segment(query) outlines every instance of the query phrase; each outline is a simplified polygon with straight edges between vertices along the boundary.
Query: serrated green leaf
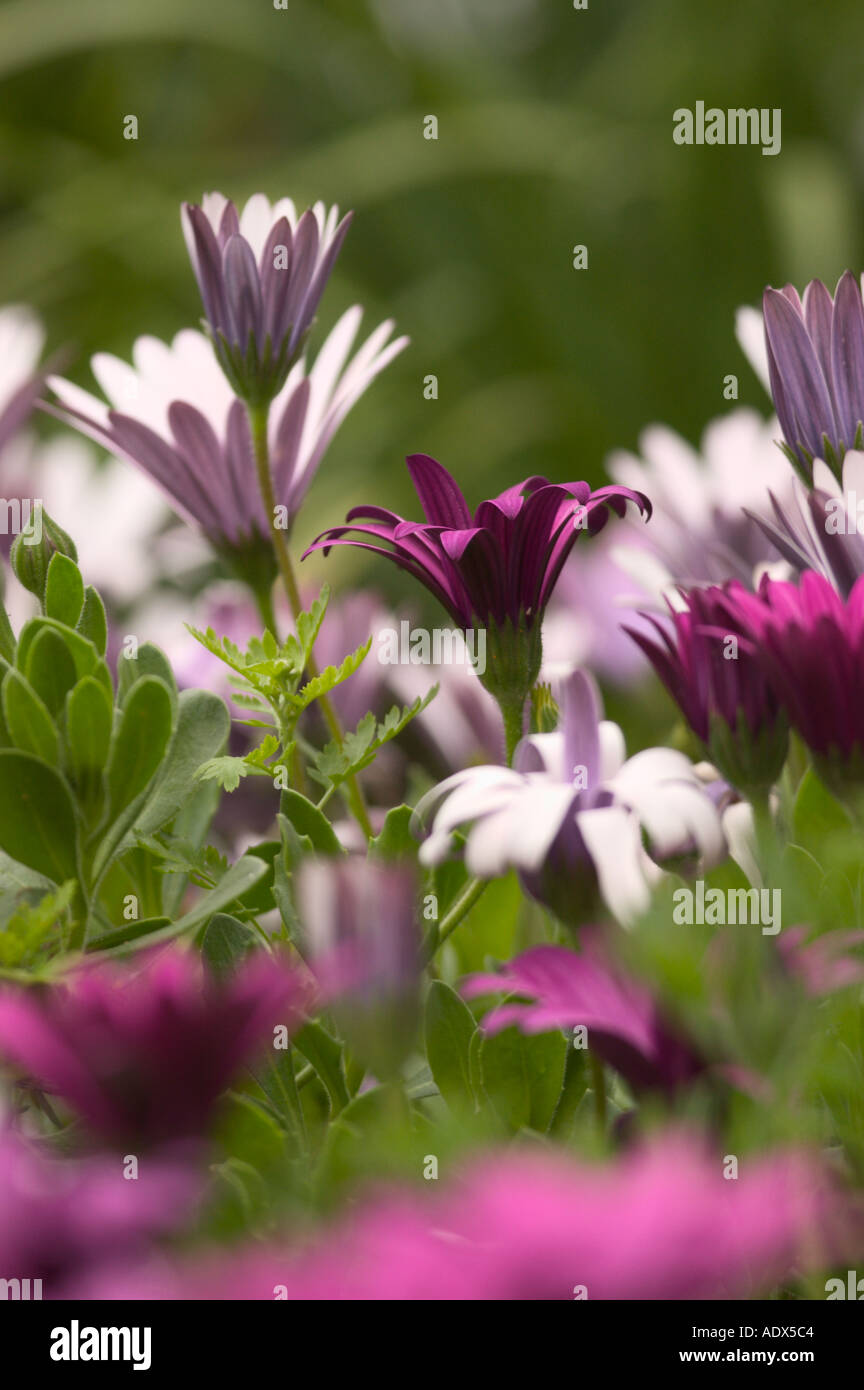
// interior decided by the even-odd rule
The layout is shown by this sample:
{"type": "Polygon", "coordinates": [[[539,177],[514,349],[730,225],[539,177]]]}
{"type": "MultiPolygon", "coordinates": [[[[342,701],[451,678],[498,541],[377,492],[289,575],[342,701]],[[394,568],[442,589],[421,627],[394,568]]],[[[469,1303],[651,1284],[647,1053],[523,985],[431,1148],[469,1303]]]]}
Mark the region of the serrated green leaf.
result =
{"type": "Polygon", "coordinates": [[[196,772],[196,778],[200,781],[215,780],[223,790],[229,793],[235,791],[242,779],[249,775],[251,769],[244,758],[235,756],[224,755],[207,760],[196,772]]]}
{"type": "Polygon", "coordinates": [[[411,720],[423,711],[439,691],[436,684],[427,694],[401,709],[395,705],[381,723],[377,723],[373,714],[366,714],[354,731],[346,735],[341,744],[332,741],[315,757],[315,767],[309,769],[310,775],[324,786],[338,786],[349,777],[360,772],[373,761],[381,747],[398,736],[411,720]]]}

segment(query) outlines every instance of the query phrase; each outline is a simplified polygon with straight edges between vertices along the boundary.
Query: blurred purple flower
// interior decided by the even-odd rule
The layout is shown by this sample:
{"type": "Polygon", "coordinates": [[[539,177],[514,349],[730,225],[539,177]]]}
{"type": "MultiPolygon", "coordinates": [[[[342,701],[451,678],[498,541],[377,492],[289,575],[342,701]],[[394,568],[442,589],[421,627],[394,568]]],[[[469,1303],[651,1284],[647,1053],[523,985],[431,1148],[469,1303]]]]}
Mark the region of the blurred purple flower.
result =
{"type": "Polygon", "coordinates": [[[198,1177],[188,1168],[151,1160],[141,1165],[136,1180],[126,1179],[121,1159],[94,1158],[84,1161],[52,1159],[10,1130],[0,1130],[0,1268],[4,1278],[43,1279],[42,1297],[68,1297],[70,1281],[95,1276],[95,1271],[120,1258],[141,1259],[151,1235],[172,1230],[186,1221],[200,1185],[198,1177]]]}
{"type": "Polygon", "coordinates": [[[586,1027],[588,1047],[622,1075],[635,1090],[660,1089],[671,1093],[703,1072],[705,1063],[663,1016],[648,989],[611,967],[602,944],[602,933],[584,929],[580,934],[580,953],[553,945],[538,946],[520,955],[496,973],[472,975],[460,988],[466,997],[504,991],[524,996],[529,1002],[506,1001],[487,1014],[482,1023],[483,1032],[491,1035],[513,1024],[527,1034],[586,1027]]]}
{"type": "MultiPolygon", "coordinates": [[[[169,346],[150,336],[138,339],[133,350],[134,368],[107,353],[95,355],[92,369],[111,406],[62,378],[48,378],[61,406],[51,411],[110,450],[131,460],[156,482],[182,517],[198,523],[215,549],[253,562],[269,549],[269,522],[262,503],[255,470],[250,429],[245,406],[232,393],[216,363],[205,336],[193,330],[183,330],[169,346]]],[[[345,366],[363,312],[356,306],[343,315],[325,341],[308,373],[302,361],[294,365],[269,415],[270,457],[276,503],[286,507],[289,525],[297,513],[329,443],[346,415],[376,376],[406,344],[404,337],[388,343],[393,323],[381,324],[345,366]]]]}
{"type": "Polygon", "coordinates": [[[267,954],[252,955],[228,980],[218,980],[205,969],[200,957],[171,946],[128,964],[102,963],[86,965],[49,990],[7,989],[0,995],[0,1055],[50,1093],[60,1095],[94,1133],[110,1144],[148,1147],[204,1137],[215,1104],[243,1063],[266,1044],[268,1032],[277,1024],[299,1028],[309,996],[309,983],[303,976],[267,954]]]}
{"type": "Polygon", "coordinates": [[[651,619],[656,632],[651,638],[634,629],[625,629],[649,659],[666,688],[722,775],[739,789],[771,788],[782,770],[788,746],[787,727],[777,697],[742,632],[734,598],[727,587],[696,588],[680,594],[687,608],[671,613],[671,628],[651,619]]]}
{"type": "Polygon", "coordinates": [[[155,1287],[147,1278],[89,1287],[89,1297],[291,1301],[457,1301],[658,1300],[731,1299],[758,1296],[791,1274],[814,1269],[853,1246],[853,1210],[815,1160],[792,1150],[749,1159],[736,1182],[724,1178],[722,1158],[685,1131],[663,1134],[602,1168],[539,1152],[490,1154],[439,1194],[386,1193],[367,1201],[304,1253],[286,1254],[271,1250],[179,1269],[155,1287]]]}
{"type": "Polygon", "coordinates": [[[338,222],[338,207],[327,210],[321,202],[299,216],[291,199],[283,199],[272,206],[260,192],[249,199],[239,217],[234,203],[219,193],[205,195],[200,206],[184,203],[182,210],[183,231],[205,310],[206,322],[219,361],[236,395],[253,403],[266,403],[277,395],[311,328],[322,295],[351,222],[351,213],[338,222]]]}
{"type": "Polygon", "coordinates": [[[642,592],[631,592],[630,606],[644,607],[646,595],[662,608],[666,600],[674,605],[679,587],[722,583],[733,577],[752,587],[756,570],[777,559],[758,524],[758,518],[770,516],[769,492],[785,503],[795,479],[776,443],[777,421],[765,422],[755,410],[741,407],[710,423],[703,434],[698,451],[668,427],[653,425],[640,434],[640,457],[625,451],[614,451],[607,461],[608,474],[618,483],[650,495],[654,508],[651,527],[635,529],[632,519],[627,517],[612,549],[612,559],[629,574],[642,592]]]}
{"type": "Polygon", "coordinates": [[[829,931],[811,941],[807,940],[807,927],[801,925],[783,930],[777,941],[777,948],[788,971],[802,983],[808,993],[814,996],[824,995],[864,982],[864,957],[848,953],[850,948],[856,948],[864,944],[864,930],[856,929],[829,931]]]}
{"type": "Polygon", "coordinates": [[[704,865],[714,865],[725,856],[725,843],[717,808],[683,753],[665,748],[646,749],[625,762],[623,735],[617,725],[600,720],[599,698],[590,677],[577,672],[562,687],[560,727],[557,732],[526,737],[518,747],[513,768],[486,766],[460,771],[426,794],[417,805],[413,824],[414,834],[429,834],[420,857],[427,865],[440,862],[452,853],[454,832],[461,828],[466,836],[464,856],[468,871],[481,878],[494,878],[517,868],[528,891],[567,920],[594,907],[597,890],[617,919],[629,922],[649,906],[651,880],[659,875],[658,862],[696,858],[704,865]],[[650,854],[643,849],[644,834],[650,854]]]}
{"type": "Polygon", "coordinates": [[[18,306],[8,306],[0,309],[0,451],[25,422],[32,409],[41,386],[41,378],[38,367],[45,336],[38,319],[29,309],[18,306]]]}
{"type": "Polygon", "coordinates": [[[400,1064],[414,1040],[417,1025],[420,973],[420,944],[416,916],[416,881],[410,868],[353,855],[343,857],[305,859],[297,877],[297,904],[304,954],[319,984],[323,1000],[352,1049],[377,1076],[384,1077],[400,1064]]]}
{"type": "Polygon", "coordinates": [[[788,503],[782,504],[771,494],[772,515],[768,517],[753,514],[753,518],[795,575],[811,570],[825,576],[844,599],[848,596],[856,580],[864,570],[864,454],[852,449],[845,454],[840,472],[841,484],[822,460],[814,460],[812,486],[805,488],[798,479],[788,503]]]}
{"type": "Polygon", "coordinates": [[[848,269],[839,281],[833,298],[820,280],[810,281],[802,299],[791,284],[779,291],[768,287],[762,300],[771,391],[787,447],[803,475],[809,479],[814,459],[823,458],[837,474],[846,450],[863,447],[864,433],[864,306],[861,285],[848,269]]]}

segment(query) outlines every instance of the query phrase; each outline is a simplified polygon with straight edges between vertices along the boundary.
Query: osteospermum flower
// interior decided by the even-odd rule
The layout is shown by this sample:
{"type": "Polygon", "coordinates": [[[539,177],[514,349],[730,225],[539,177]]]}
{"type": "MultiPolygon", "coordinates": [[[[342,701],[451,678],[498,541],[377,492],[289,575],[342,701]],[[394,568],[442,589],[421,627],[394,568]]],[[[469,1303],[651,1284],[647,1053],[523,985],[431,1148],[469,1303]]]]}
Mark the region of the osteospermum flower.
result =
{"type": "MultiPolygon", "coordinates": [[[[243,578],[258,588],[273,576],[269,524],[257,481],[249,421],[244,403],[235,397],[218,366],[205,336],[194,330],[183,330],[170,346],[150,336],[136,340],[132,367],[108,353],[94,356],[92,370],[110,405],[62,378],[49,378],[66,421],[110,450],[131,460],[158,484],[179,514],[199,525],[213,546],[231,560],[243,578]]],[[[286,509],[285,530],[295,517],[329,443],[345,416],[376,376],[407,345],[404,337],[389,342],[393,322],[381,323],[349,361],[363,310],[355,306],[342,316],[325,341],[308,372],[303,362],[296,363],[271,409],[268,427],[271,472],[276,503],[286,509]]]]}
{"type": "Polygon", "coordinates": [[[781,290],[767,289],[762,300],[771,393],[790,456],[808,480],[814,459],[824,458],[836,472],[847,449],[860,448],[864,439],[864,308],[861,285],[849,270],[840,278],[833,298],[820,280],[810,281],[802,299],[791,284],[781,290]]]}
{"type": "Polygon", "coordinates": [[[544,1152],[492,1153],[438,1192],[430,1182],[424,1195],[392,1190],[363,1203],[304,1252],[250,1251],[204,1265],[178,1266],[158,1284],[130,1273],[125,1280],[91,1280],[78,1296],[115,1299],[340,1301],[344,1300],[680,1300],[757,1297],[789,1274],[820,1269],[822,1262],[854,1248],[852,1210],[813,1157],[792,1151],[748,1158],[735,1182],[725,1178],[721,1151],[711,1152],[688,1132],[662,1134],[601,1168],[544,1152]]]}
{"type": "Polygon", "coordinates": [[[495,991],[524,997],[526,1002],[509,1000],[490,1011],[481,1022],[485,1033],[491,1035],[514,1024],[527,1034],[586,1027],[588,1046],[637,1090],[658,1089],[671,1092],[694,1079],[705,1067],[696,1052],[664,1018],[648,988],[612,967],[607,959],[601,935],[584,929],[580,936],[580,953],[553,945],[538,946],[518,956],[496,973],[471,975],[461,986],[462,995],[472,998],[495,991]]]}
{"type": "Polygon", "coordinates": [[[675,604],[679,587],[710,583],[718,584],[734,577],[750,585],[755,570],[777,559],[758,525],[759,517],[770,516],[769,492],[784,502],[791,491],[792,475],[776,443],[777,421],[765,422],[757,412],[743,406],[708,424],[697,449],[668,427],[653,424],[639,436],[640,456],[618,449],[607,460],[608,473],[617,483],[649,494],[655,510],[650,528],[639,531],[638,544],[632,544],[634,526],[629,518],[625,526],[626,544],[615,545],[613,557],[651,598],[675,604]]]}
{"type": "Polygon", "coordinates": [[[766,677],[742,633],[735,602],[725,586],[691,590],[682,594],[686,609],[671,613],[669,628],[654,620],[657,637],[648,637],[635,629],[626,629],[651,662],[688,724],[703,744],[710,759],[730,782],[741,790],[768,789],[776,780],[785,761],[788,742],[787,728],[776,693],[766,677]]]}
{"type": "Polygon", "coordinates": [[[511,746],[521,733],[524,701],[539,672],[542,652],[540,630],[545,609],[565,561],[582,530],[596,534],[605,524],[610,509],[622,516],[630,500],[648,517],[652,509],[645,495],[626,487],[611,486],[592,491],[586,481],[554,485],[537,475],[480,504],[473,516],[456,481],[439,462],[426,455],[411,455],[406,462],[426,517],[425,523],[407,521],[382,506],[360,506],[349,512],[346,525],[329,528],[306,550],[304,558],[317,549],[327,554],[334,545],[349,545],[383,554],[420,581],[442,604],[458,627],[486,629],[488,645],[483,682],[501,704],[511,746]]]}
{"type": "Polygon", "coordinates": [[[417,805],[412,828],[417,836],[429,832],[420,857],[427,864],[439,863],[453,853],[454,831],[464,831],[464,860],[472,875],[492,879],[516,868],[529,892],[569,921],[585,921],[599,894],[619,921],[630,922],[649,906],[651,882],[660,874],[657,865],[675,860],[677,867],[697,861],[704,867],[718,863],[725,856],[725,842],[717,807],[684,753],[653,747],[625,760],[623,736],[617,725],[600,720],[599,700],[591,679],[578,672],[564,684],[560,730],[528,737],[520,743],[512,768],[487,766],[465,769],[433,788],[417,805]]]}
{"type": "Polygon", "coordinates": [[[272,205],[262,193],[251,197],[239,215],[233,202],[220,193],[205,194],[201,205],[183,204],[182,227],[205,310],[207,327],[218,359],[237,395],[251,403],[266,403],[277,395],[307,336],[351,220],[351,214],[338,221],[338,207],[327,210],[320,202],[299,217],[292,200],[285,198],[272,205]]]}
{"type": "Polygon", "coordinates": [[[858,577],[864,574],[864,452],[851,450],[845,454],[840,471],[840,483],[822,459],[813,461],[812,486],[805,487],[797,478],[788,503],[782,503],[771,493],[772,514],[768,517],[752,515],[756,522],[794,574],[811,570],[825,576],[843,598],[847,597],[858,577]]]}
{"type": "Polygon", "coordinates": [[[62,1298],[68,1296],[70,1281],[97,1277],[97,1272],[119,1260],[140,1260],[147,1252],[151,1237],[185,1223],[201,1182],[191,1169],[153,1159],[141,1166],[135,1181],[128,1180],[116,1158],[52,1159],[8,1128],[0,1131],[0,1267],[5,1278],[42,1281],[41,1293],[30,1290],[30,1298],[62,1298]]]}
{"type": "Polygon", "coordinates": [[[354,855],[345,857],[305,860],[298,873],[297,906],[306,957],[318,981],[322,996],[356,1055],[379,1076],[388,1075],[400,1064],[413,1041],[417,1026],[420,972],[420,946],[416,918],[416,886],[413,875],[408,869],[354,855]]]}
{"type": "Polygon", "coordinates": [[[727,597],[737,628],[749,638],[751,651],[793,727],[813,753],[820,771],[833,786],[864,780],[864,577],[857,580],[845,602],[824,576],[807,571],[798,585],[764,578],[756,595],[735,584],[728,586],[727,597]]]}
{"type": "Polygon", "coordinates": [[[29,309],[19,306],[8,306],[0,309],[0,451],[24,423],[34,403],[40,387],[40,377],[37,369],[44,341],[44,333],[38,320],[29,309]]]}
{"type": "Polygon", "coordinates": [[[155,953],[146,963],[88,965],[46,991],[5,990],[0,996],[0,1055],[46,1090],[61,1097],[83,1120],[89,1129],[111,1144],[147,1147],[204,1136],[213,1107],[241,1065],[263,1047],[272,1026],[299,1027],[310,996],[306,978],[268,956],[254,955],[224,982],[208,974],[200,958],[174,947],[155,953]]]}

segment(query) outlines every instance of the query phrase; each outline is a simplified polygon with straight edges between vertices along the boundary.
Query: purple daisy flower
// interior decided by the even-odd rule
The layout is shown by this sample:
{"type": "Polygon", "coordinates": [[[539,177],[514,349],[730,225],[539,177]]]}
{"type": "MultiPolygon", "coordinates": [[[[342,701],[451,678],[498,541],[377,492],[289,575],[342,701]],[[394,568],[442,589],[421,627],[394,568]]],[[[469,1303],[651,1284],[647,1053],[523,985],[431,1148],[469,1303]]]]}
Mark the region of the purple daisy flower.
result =
{"type": "Polygon", "coordinates": [[[325,1002],[353,1051],[380,1078],[391,1074],[402,1063],[415,1037],[419,1006],[420,944],[416,915],[416,886],[414,874],[407,868],[354,855],[341,858],[321,858],[304,861],[298,874],[297,903],[305,951],[325,1002]]]}
{"type": "MultiPolygon", "coordinates": [[[[258,487],[247,408],[232,393],[203,334],[185,329],[168,345],[149,335],[136,340],[132,367],[109,354],[96,354],[91,367],[110,405],[60,377],[48,379],[62,407],[53,412],[112,452],[128,458],[152,478],[184,518],[198,523],[214,547],[251,583],[263,567],[273,577],[269,522],[258,487]]],[[[325,451],[348,412],[378,374],[407,345],[405,337],[388,342],[394,324],[381,323],[349,361],[363,311],[356,305],[344,314],[327,337],[308,372],[303,361],[295,364],[272,408],[267,429],[275,502],[286,509],[287,530],[303,501],[325,451]]]]}
{"type": "Polygon", "coordinates": [[[788,743],[787,726],[775,691],[762,670],[741,627],[732,586],[681,591],[685,609],[671,612],[671,628],[644,614],[656,630],[656,638],[630,628],[625,629],[644,652],[689,725],[706,748],[708,756],[728,781],[741,790],[767,789],[776,781],[785,761],[788,743]]]}
{"type": "Polygon", "coordinates": [[[182,1226],[199,1194],[200,1179],[189,1167],[151,1159],[143,1164],[135,1181],[124,1178],[123,1167],[114,1157],[95,1157],[82,1161],[52,1158],[9,1128],[0,1129],[0,1266],[6,1279],[43,1281],[38,1293],[30,1287],[30,1297],[68,1298],[70,1281],[96,1277],[97,1269],[109,1284],[108,1270],[118,1261],[146,1259],[154,1236],[182,1226]]]}
{"type": "Polygon", "coordinates": [[[538,677],[542,653],[540,632],[544,612],[566,560],[582,530],[594,535],[604,527],[610,508],[622,517],[630,500],[649,518],[652,507],[644,494],[623,486],[609,486],[593,491],[586,481],[557,484],[535,475],[480,504],[473,516],[455,479],[434,459],[423,454],[407,457],[408,468],[426,517],[425,523],[408,521],[386,508],[369,505],[353,508],[346,518],[348,524],[327,529],[305,552],[304,558],[317,549],[327,554],[334,545],[350,545],[385,555],[420,581],[442,604],[457,626],[467,629],[477,626],[487,631],[489,644],[483,681],[502,707],[511,751],[522,732],[524,698],[538,677]]]}
{"type": "Polygon", "coordinates": [[[339,221],[337,207],[326,210],[321,202],[299,216],[291,199],[283,199],[272,206],[262,193],[251,197],[239,215],[233,202],[216,192],[204,196],[202,206],[183,204],[182,212],[183,231],[205,310],[205,322],[218,359],[237,395],[254,405],[267,403],[279,392],[308,335],[323,292],[351,222],[351,213],[339,221]]]}
{"type": "Polygon", "coordinates": [[[276,1023],[298,1028],[311,995],[309,979],[268,956],[254,955],[227,980],[217,980],[204,969],[200,958],[174,947],[128,965],[89,964],[46,992],[7,989],[0,997],[0,1055],[73,1107],[92,1131],[111,1144],[148,1147],[202,1138],[214,1107],[239,1067],[264,1045],[269,1031],[276,1023]]]}
{"type": "Polygon", "coordinates": [[[814,461],[811,486],[805,488],[797,478],[789,503],[783,503],[769,491],[772,515],[768,517],[748,512],[793,572],[799,575],[810,569],[825,576],[843,598],[847,597],[858,577],[864,573],[864,453],[850,449],[843,459],[839,482],[823,460],[814,461]]]}
{"type": "Polygon", "coordinates": [[[769,287],[762,298],[770,387],[790,458],[808,480],[814,459],[824,458],[836,473],[847,449],[860,448],[864,437],[864,306],[860,284],[849,270],[839,280],[833,299],[823,282],[814,279],[807,287],[802,300],[791,284],[779,291],[769,287]]]}
{"type": "Polygon", "coordinates": [[[44,341],[44,333],[38,320],[29,309],[18,306],[8,306],[0,309],[0,451],[25,422],[35,402],[41,383],[38,365],[44,341]]]}
{"type": "Polygon", "coordinates": [[[601,944],[604,933],[588,928],[580,934],[581,954],[553,945],[537,946],[514,959],[498,973],[472,975],[460,988],[467,998],[503,991],[525,997],[532,1002],[506,1001],[487,1014],[481,1027],[490,1035],[514,1024],[527,1034],[586,1027],[589,1047],[605,1062],[619,1072],[635,1090],[655,1089],[671,1093],[700,1074],[705,1064],[695,1051],[664,1018],[646,987],[612,969],[601,944]]]}
{"type": "Polygon", "coordinates": [[[839,787],[864,780],[864,575],[855,582],[847,599],[843,599],[824,576],[807,571],[798,585],[764,578],[756,595],[733,583],[726,590],[735,626],[748,637],[753,655],[794,727],[814,756],[819,769],[828,782],[839,787]]]}

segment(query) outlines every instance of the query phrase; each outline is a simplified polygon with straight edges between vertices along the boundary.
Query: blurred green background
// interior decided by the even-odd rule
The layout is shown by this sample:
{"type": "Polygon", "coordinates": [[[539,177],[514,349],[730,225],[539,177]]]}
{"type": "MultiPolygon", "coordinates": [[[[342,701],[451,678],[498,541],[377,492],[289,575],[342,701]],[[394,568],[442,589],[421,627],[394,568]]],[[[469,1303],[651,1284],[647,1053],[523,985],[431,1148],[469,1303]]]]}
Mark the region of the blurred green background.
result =
{"type": "Polygon", "coordinates": [[[864,266],[861,207],[864,176],[864,9],[859,0],[730,0],[719,6],[688,0],[594,0],[577,12],[569,0],[288,0],[284,11],[264,0],[10,0],[0,5],[0,302],[32,302],[47,322],[50,350],[72,349],[71,375],[89,386],[88,356],[100,348],[125,356],[144,331],[168,338],[201,314],[179,227],[178,203],[215,187],[239,201],[257,190],[356,208],[356,220],[322,309],[316,341],[351,301],[367,305],[366,328],[392,314],[413,342],[356,409],[335,442],[297,531],[298,544],[361,498],[414,510],[401,459],[410,451],[431,451],[457,473],[474,503],[531,472],[599,481],[608,449],[633,446],[643,425],[663,419],[695,442],[708,419],[730,408],[721,393],[725,373],[740,374],[741,400],[768,407],[732,335],[735,306],[757,302],[765,285],[864,266]],[[709,105],[782,108],[782,152],[774,159],[751,147],[678,147],[672,141],[672,112],[702,99],[709,105]],[[589,269],[573,270],[572,247],[588,245],[589,269]],[[423,377],[438,375],[439,400],[423,400],[423,377]],[[123,116],[138,116],[139,140],[123,140],[123,116]],[[439,140],[423,139],[423,117],[438,117],[439,140]]]}

